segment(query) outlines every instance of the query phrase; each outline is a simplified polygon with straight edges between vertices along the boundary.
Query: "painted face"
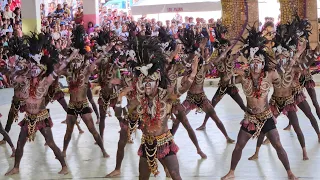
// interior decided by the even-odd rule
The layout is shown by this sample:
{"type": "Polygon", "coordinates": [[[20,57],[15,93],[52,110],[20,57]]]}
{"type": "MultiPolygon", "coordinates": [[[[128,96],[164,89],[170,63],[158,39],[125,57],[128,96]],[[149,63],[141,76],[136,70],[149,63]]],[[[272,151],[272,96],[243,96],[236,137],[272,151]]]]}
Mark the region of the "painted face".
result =
{"type": "Polygon", "coordinates": [[[282,67],[286,67],[288,65],[289,59],[285,56],[283,54],[279,54],[281,55],[278,55],[277,61],[280,66],[282,67]]]}
{"type": "Polygon", "coordinates": [[[264,67],[264,63],[262,59],[260,57],[256,56],[254,58],[250,63],[250,68],[252,72],[257,73],[261,73],[261,72],[264,67]]]}
{"type": "Polygon", "coordinates": [[[35,65],[34,65],[31,70],[31,76],[33,77],[37,77],[41,74],[42,70],[39,66],[35,65]]]}
{"type": "Polygon", "coordinates": [[[300,51],[304,48],[304,46],[306,43],[306,39],[302,38],[299,38],[299,40],[297,44],[297,50],[300,51]]]}
{"type": "Polygon", "coordinates": [[[72,63],[71,62],[71,67],[72,69],[76,69],[76,70],[80,68],[82,66],[83,62],[79,59],[74,59],[72,63]]]}
{"type": "Polygon", "coordinates": [[[146,95],[149,95],[147,96],[154,94],[157,90],[158,85],[158,81],[155,81],[148,77],[144,79],[143,86],[144,86],[146,95]]]}

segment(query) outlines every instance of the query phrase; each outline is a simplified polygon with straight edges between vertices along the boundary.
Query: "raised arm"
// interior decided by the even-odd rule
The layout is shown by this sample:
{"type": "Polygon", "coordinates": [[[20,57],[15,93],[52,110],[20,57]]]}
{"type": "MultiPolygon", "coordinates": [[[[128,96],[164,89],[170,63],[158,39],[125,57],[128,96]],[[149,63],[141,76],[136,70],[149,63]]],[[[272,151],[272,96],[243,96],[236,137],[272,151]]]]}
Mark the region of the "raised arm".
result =
{"type": "Polygon", "coordinates": [[[192,66],[192,70],[191,74],[183,77],[181,83],[181,87],[178,87],[177,89],[177,93],[179,96],[185,93],[191,86],[197,73],[198,69],[199,57],[197,56],[195,56],[193,60],[192,66]]]}

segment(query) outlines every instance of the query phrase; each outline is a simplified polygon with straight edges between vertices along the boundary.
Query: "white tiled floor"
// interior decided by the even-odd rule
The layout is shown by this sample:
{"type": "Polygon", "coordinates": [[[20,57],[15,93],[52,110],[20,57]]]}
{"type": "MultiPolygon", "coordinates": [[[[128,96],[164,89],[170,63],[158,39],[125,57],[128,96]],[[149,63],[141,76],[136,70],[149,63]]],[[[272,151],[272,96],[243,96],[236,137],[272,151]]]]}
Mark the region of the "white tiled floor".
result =
{"type": "MultiPolygon", "coordinates": [[[[83,123],[80,124],[85,131],[84,135],[79,135],[78,130],[75,129],[67,154],[66,160],[70,170],[70,174],[65,176],[58,175],[57,173],[60,169],[60,164],[55,158],[53,153],[48,147],[44,147],[44,138],[38,132],[35,142],[26,144],[23,158],[21,164],[20,174],[8,178],[3,176],[13,165],[15,159],[9,158],[11,151],[8,145],[4,146],[0,146],[0,179],[21,179],[25,180],[52,179],[99,179],[103,177],[114,169],[117,146],[119,125],[116,119],[113,117],[106,120],[105,146],[107,151],[111,156],[109,159],[103,159],[99,148],[94,144],[94,140],[83,123]]],[[[203,150],[209,157],[205,160],[201,160],[197,154],[195,148],[189,139],[186,131],[182,126],[178,131],[175,139],[180,148],[178,155],[181,174],[184,180],[213,180],[218,179],[228,171],[230,165],[231,153],[235,146],[226,144],[224,137],[213,122],[209,121],[206,131],[197,131],[198,140],[203,150]]],[[[302,161],[302,155],[300,145],[293,130],[289,132],[281,130],[288,124],[286,117],[280,116],[278,120],[278,126],[282,142],[288,154],[293,172],[302,179],[320,179],[320,144],[318,144],[316,135],[308,119],[299,111],[300,124],[305,136],[310,161],[302,161]]],[[[262,179],[271,180],[286,179],[286,173],[273,148],[269,145],[263,146],[260,155],[260,159],[256,161],[248,161],[247,158],[254,153],[256,140],[249,142],[243,152],[243,157],[239,163],[236,172],[236,179],[242,180],[258,180],[262,179]]],[[[236,139],[239,128],[239,123],[244,114],[241,110],[228,95],[223,100],[216,108],[217,113],[224,124],[228,132],[232,138],[236,139]]],[[[119,179],[128,180],[138,179],[138,160],[137,151],[140,139],[142,133],[138,132],[135,139],[135,144],[127,144],[125,157],[122,168],[122,175],[119,179]]],[[[52,118],[55,124],[53,128],[54,138],[59,147],[62,148],[66,125],[59,123],[67,116],[57,102],[49,105],[52,118]]],[[[188,116],[191,123],[194,128],[198,127],[202,122],[204,114],[195,115],[193,110],[188,116]]],[[[9,104],[1,102],[0,111],[4,117],[0,120],[4,126],[9,109],[9,104]]],[[[15,145],[17,140],[19,131],[19,127],[15,122],[10,135],[15,145]]],[[[217,89],[210,87],[206,89],[207,96],[211,99],[217,89]]],[[[0,99],[8,99],[7,94],[0,90],[0,99]]],[[[161,174],[155,179],[165,179],[165,175],[161,167],[161,174]]],[[[320,94],[320,89],[317,89],[317,93],[320,94]]]]}

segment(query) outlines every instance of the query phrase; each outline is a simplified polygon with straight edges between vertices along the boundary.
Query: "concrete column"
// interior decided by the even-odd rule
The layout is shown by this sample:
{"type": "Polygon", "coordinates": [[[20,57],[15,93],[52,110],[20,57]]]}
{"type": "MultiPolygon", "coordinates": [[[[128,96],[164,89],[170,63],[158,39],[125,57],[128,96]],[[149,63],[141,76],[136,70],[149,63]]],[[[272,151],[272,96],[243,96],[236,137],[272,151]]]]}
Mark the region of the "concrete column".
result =
{"type": "Polygon", "coordinates": [[[25,34],[30,34],[30,31],[41,32],[41,25],[40,6],[40,0],[21,0],[21,4],[22,24],[22,32],[25,34]]]}
{"type": "MultiPolygon", "coordinates": [[[[246,36],[247,35],[246,28],[249,26],[247,25],[251,26],[255,25],[258,29],[259,23],[259,13],[258,0],[236,0],[238,1],[230,0],[221,0],[222,10],[222,20],[223,24],[227,27],[229,31],[227,37],[227,38],[231,40],[239,38],[242,36],[246,36]]],[[[237,49],[237,47],[243,45],[239,42],[236,47],[233,49],[237,49]]]]}
{"type": "Polygon", "coordinates": [[[313,28],[312,29],[312,33],[309,38],[311,48],[315,48],[317,45],[319,41],[319,32],[318,25],[317,4],[317,0],[307,0],[308,4],[307,3],[306,9],[305,18],[307,18],[310,22],[313,28]]]}
{"type": "Polygon", "coordinates": [[[99,16],[99,0],[83,0],[83,15],[84,27],[87,27],[87,25],[90,21],[91,22],[95,25],[99,25],[100,21],[99,16]]]}
{"type": "Polygon", "coordinates": [[[309,38],[311,48],[315,48],[318,43],[319,39],[318,23],[317,16],[317,0],[279,0],[280,4],[281,16],[281,21],[282,23],[291,22],[293,18],[294,13],[297,11],[300,18],[306,18],[310,21],[313,28],[312,33],[309,38]]]}

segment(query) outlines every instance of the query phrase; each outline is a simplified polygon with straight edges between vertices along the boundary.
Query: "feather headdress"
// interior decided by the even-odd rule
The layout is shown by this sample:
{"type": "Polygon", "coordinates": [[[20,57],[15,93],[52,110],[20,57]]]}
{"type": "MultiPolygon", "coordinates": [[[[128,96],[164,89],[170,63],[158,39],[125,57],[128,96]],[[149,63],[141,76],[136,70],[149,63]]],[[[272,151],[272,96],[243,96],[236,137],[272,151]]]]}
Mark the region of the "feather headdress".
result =
{"type": "Polygon", "coordinates": [[[225,26],[221,24],[217,24],[215,28],[214,27],[215,37],[215,42],[213,44],[214,48],[218,49],[222,46],[230,46],[230,42],[229,40],[225,38],[223,34],[226,34],[228,31],[226,26],[225,28],[225,26]]]}
{"type": "Polygon", "coordinates": [[[246,38],[241,37],[240,41],[244,44],[241,50],[241,51],[245,58],[247,58],[249,63],[257,56],[260,60],[264,62],[265,66],[265,70],[267,70],[270,62],[269,61],[270,58],[266,51],[264,50],[265,48],[265,44],[267,40],[265,37],[263,37],[261,32],[257,30],[254,26],[247,28],[249,34],[248,35],[246,38]]]}
{"type": "Polygon", "coordinates": [[[73,30],[72,35],[72,47],[76,49],[79,49],[79,54],[84,55],[88,52],[85,49],[85,30],[83,25],[79,25],[73,30]]]}
{"type": "Polygon", "coordinates": [[[294,36],[297,40],[298,43],[298,40],[303,41],[304,41],[304,38],[307,42],[307,49],[309,49],[310,48],[309,43],[309,37],[311,33],[312,28],[311,24],[308,19],[300,19],[297,12],[296,12],[294,16],[294,18],[292,22],[292,27],[295,32],[295,36],[294,36]]]}
{"type": "Polygon", "coordinates": [[[179,34],[179,38],[183,44],[185,48],[185,50],[184,48],[185,54],[189,54],[194,53],[197,51],[199,51],[200,42],[202,41],[203,37],[202,38],[201,34],[195,34],[193,30],[189,28],[184,28],[186,29],[183,29],[182,33],[179,34]]]}
{"type": "Polygon", "coordinates": [[[164,54],[168,56],[174,51],[175,51],[176,47],[176,42],[173,37],[169,34],[167,32],[164,27],[161,27],[159,30],[159,34],[158,36],[161,43],[160,42],[160,46],[164,54]]]}
{"type": "MultiPolygon", "coordinates": [[[[128,49],[126,53],[128,60],[129,65],[134,73],[138,76],[142,76],[149,77],[154,80],[159,80],[159,87],[166,89],[169,81],[166,73],[165,68],[166,58],[163,53],[160,45],[160,41],[158,37],[144,36],[131,32],[129,32],[128,45],[128,49]]],[[[128,31],[135,31],[135,29],[131,29],[128,31]]]]}
{"type": "Polygon", "coordinates": [[[13,37],[9,39],[8,44],[8,55],[9,57],[14,56],[18,57],[15,59],[17,60],[21,60],[23,59],[28,60],[29,58],[29,49],[27,41],[23,38],[17,37],[13,37]]]}

